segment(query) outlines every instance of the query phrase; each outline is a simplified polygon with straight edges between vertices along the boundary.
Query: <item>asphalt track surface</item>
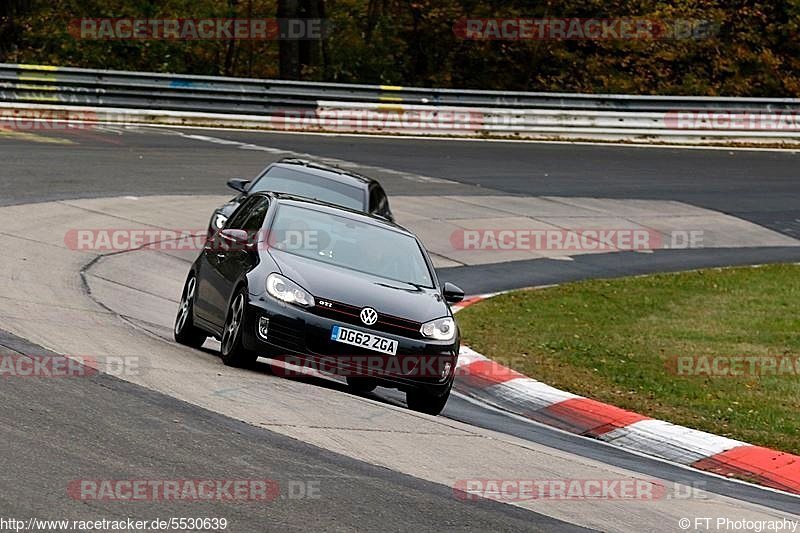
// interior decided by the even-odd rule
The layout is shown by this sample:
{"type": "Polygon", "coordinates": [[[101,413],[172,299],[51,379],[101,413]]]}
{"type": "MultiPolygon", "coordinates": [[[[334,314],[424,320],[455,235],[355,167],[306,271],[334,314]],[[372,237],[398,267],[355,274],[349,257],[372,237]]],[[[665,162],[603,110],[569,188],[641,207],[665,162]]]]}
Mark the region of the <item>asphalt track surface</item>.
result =
{"type": "MultiPolygon", "coordinates": [[[[73,470],[91,471],[92,465],[117,468],[119,478],[143,477],[143,464],[156,472],[187,463],[199,473],[253,472],[280,480],[324,473],[333,480],[323,513],[316,502],[289,500],[260,514],[244,507],[228,517],[241,523],[280,529],[321,526],[342,528],[427,530],[434,526],[475,529],[567,531],[571,526],[532,512],[490,502],[466,505],[453,498],[451,489],[359,462],[209,412],[161,394],[106,376],[97,376],[94,388],[79,380],[11,380],[0,389],[3,405],[17,407],[3,411],[0,440],[5,443],[1,479],[11,490],[0,493],[0,508],[18,513],[60,509],[63,493],[48,499],[50,488],[63,485],[73,470]]],[[[391,194],[460,194],[483,194],[493,190],[512,194],[674,199],[729,213],[798,237],[800,185],[797,153],[702,151],[602,146],[381,139],[220,131],[190,132],[451,180],[463,185],[413,181],[394,173],[376,173],[391,194]]],[[[109,131],[44,134],[45,138],[72,139],[72,144],[55,144],[11,137],[0,139],[0,206],[60,199],[128,195],[225,193],[224,180],[236,176],[252,176],[279,155],[244,149],[231,154],[231,147],[143,129],[133,134],[109,131]]],[[[663,251],[652,254],[609,254],[577,258],[572,262],[544,260],[443,270],[442,277],[460,282],[472,293],[545,283],[717,265],[800,260],[797,249],[663,251]]],[[[598,443],[531,424],[453,397],[443,415],[647,474],[686,483],[700,482],[707,490],[799,514],[799,500],[633,455],[598,443]]],[[[33,347],[10,335],[3,335],[0,346],[28,354],[33,347]]],[[[170,508],[153,503],[153,514],[167,515],[170,508]]],[[[396,394],[378,396],[385,402],[402,404],[396,394]]]]}
{"type": "MultiPolygon", "coordinates": [[[[491,530],[578,531],[583,529],[529,511],[489,501],[462,501],[454,497],[452,489],[338,455],[281,435],[237,421],[100,373],[88,383],[82,379],[8,379],[0,390],[0,399],[5,407],[0,415],[0,440],[3,444],[0,508],[3,517],[56,517],[60,519],[83,520],[104,517],[109,520],[166,518],[176,516],[226,517],[232,531],[338,530],[428,530],[432,528],[491,530]],[[262,503],[195,502],[187,509],[186,503],[163,501],[137,502],[133,510],[128,502],[87,502],[85,506],[69,504],[64,488],[81,472],[84,479],[106,479],[110,470],[117,479],[164,479],[193,479],[269,479],[277,482],[282,496],[277,501],[262,503]],[[319,498],[292,498],[288,484],[307,479],[318,482],[319,498]]],[[[20,354],[48,352],[8,334],[0,336],[0,346],[20,354]]]]}
{"type": "MultiPolygon", "coordinates": [[[[482,194],[481,188],[515,194],[677,200],[726,213],[793,236],[800,236],[800,152],[747,151],[534,143],[492,142],[286,134],[255,132],[183,129],[185,134],[200,134],[425,175],[477,186],[458,189],[457,194],[482,194]]],[[[75,139],[78,145],[58,145],[2,139],[6,147],[25,146],[24,151],[4,151],[4,173],[0,191],[0,204],[128,194],[183,194],[189,186],[194,194],[225,193],[224,182],[227,177],[250,177],[276,158],[262,152],[242,150],[234,158],[226,157],[231,147],[194,141],[180,136],[158,134],[159,129],[153,128],[151,134],[127,135],[82,131],[47,135],[75,139]],[[48,176],[46,190],[36,186],[41,176],[48,176]],[[166,169],[163,156],[170,158],[166,169]]],[[[379,176],[390,194],[432,194],[445,189],[434,184],[425,185],[391,176],[379,176]]]]}
{"type": "MultiPolygon", "coordinates": [[[[493,142],[286,134],[263,132],[161,128],[135,128],[135,134],[112,128],[42,133],[39,138],[69,140],[72,144],[54,144],[0,136],[4,146],[0,206],[53,200],[127,195],[180,194],[226,194],[225,181],[231,177],[252,177],[271,162],[286,155],[279,150],[340,159],[362,165],[383,183],[390,195],[493,194],[580,196],[616,198],[676,200],[726,213],[800,239],[800,152],[703,150],[605,145],[493,142]],[[199,141],[188,137],[192,135],[269,147],[273,152],[237,149],[230,145],[199,141]],[[376,167],[449,180],[456,183],[421,182],[371,168],[376,167]]],[[[576,257],[573,263],[540,259],[491,266],[442,268],[440,278],[462,285],[471,294],[583,279],[763,262],[800,261],[799,248],[774,248],[744,251],[739,249],[658,250],[652,254],[602,254],[576,257]]]]}

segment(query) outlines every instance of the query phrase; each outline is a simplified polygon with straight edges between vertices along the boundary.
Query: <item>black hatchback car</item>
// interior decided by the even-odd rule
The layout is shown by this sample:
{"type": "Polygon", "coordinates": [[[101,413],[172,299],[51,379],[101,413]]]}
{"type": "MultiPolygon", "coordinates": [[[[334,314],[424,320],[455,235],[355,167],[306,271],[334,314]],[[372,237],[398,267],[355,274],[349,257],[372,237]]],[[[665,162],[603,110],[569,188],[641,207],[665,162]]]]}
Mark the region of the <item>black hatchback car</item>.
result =
{"type": "Polygon", "coordinates": [[[232,179],[227,182],[229,187],[239,192],[237,196],[215,210],[209,223],[209,236],[223,227],[228,218],[249,195],[256,192],[278,192],[317,200],[379,216],[390,221],[394,221],[386,193],[378,181],[373,179],[337,168],[305,160],[293,158],[284,158],[268,166],[254,180],[232,179]]]}
{"type": "Polygon", "coordinates": [[[409,408],[437,415],[446,404],[453,382],[461,338],[449,305],[462,300],[464,292],[450,282],[441,287],[427,252],[413,233],[383,219],[328,204],[277,193],[251,193],[195,260],[185,283],[174,330],[175,341],[199,348],[209,335],[221,339],[221,358],[226,365],[248,366],[260,356],[276,358],[294,357],[336,369],[356,392],[369,392],[379,385],[404,390],[409,408]]]}

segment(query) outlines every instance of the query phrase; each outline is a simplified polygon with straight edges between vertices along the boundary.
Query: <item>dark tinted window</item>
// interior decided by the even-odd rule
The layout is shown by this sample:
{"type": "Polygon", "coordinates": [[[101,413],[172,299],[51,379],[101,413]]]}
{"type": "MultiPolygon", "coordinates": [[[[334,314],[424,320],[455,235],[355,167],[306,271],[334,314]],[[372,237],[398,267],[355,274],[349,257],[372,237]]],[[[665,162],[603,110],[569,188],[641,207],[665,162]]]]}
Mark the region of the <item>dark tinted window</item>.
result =
{"type": "Polygon", "coordinates": [[[243,229],[249,232],[256,232],[261,229],[265,217],[269,207],[269,199],[257,196],[248,198],[234,213],[228,222],[225,227],[231,229],[243,229]]]}
{"type": "Polygon", "coordinates": [[[265,198],[261,198],[259,202],[253,207],[243,225],[243,229],[251,233],[255,233],[261,229],[269,207],[269,201],[265,198]]]}
{"type": "Polygon", "coordinates": [[[248,192],[268,191],[286,193],[318,200],[353,209],[364,211],[364,193],[360,188],[308,173],[284,167],[272,167],[259,180],[254,183],[248,192]]]}
{"type": "Polygon", "coordinates": [[[370,195],[370,212],[379,214],[384,216],[388,214],[388,202],[384,192],[380,186],[377,185],[372,188],[370,195]]]}
{"type": "Polygon", "coordinates": [[[243,229],[244,222],[246,221],[252,208],[262,198],[256,197],[249,197],[235,210],[225,225],[225,228],[232,229],[243,229]]]}

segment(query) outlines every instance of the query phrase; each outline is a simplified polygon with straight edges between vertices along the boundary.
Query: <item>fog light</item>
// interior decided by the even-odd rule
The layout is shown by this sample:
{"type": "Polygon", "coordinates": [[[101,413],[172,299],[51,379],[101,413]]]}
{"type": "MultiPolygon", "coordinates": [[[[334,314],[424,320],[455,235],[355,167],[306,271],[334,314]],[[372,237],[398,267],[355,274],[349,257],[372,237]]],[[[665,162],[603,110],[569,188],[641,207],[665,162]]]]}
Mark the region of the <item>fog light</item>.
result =
{"type": "Polygon", "coordinates": [[[258,323],[257,329],[259,336],[266,340],[268,339],[269,318],[265,317],[260,317],[258,323]]]}
{"type": "Polygon", "coordinates": [[[444,365],[441,378],[446,378],[449,374],[451,370],[452,366],[450,362],[446,362],[444,365]]]}

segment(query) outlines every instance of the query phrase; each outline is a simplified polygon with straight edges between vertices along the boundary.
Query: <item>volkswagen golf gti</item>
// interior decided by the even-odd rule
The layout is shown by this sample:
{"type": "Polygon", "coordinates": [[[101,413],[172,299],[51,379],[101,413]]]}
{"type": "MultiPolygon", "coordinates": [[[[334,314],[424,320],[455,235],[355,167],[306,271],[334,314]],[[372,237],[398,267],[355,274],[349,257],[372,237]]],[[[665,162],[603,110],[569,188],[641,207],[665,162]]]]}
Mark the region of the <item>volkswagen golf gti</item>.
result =
{"type": "Polygon", "coordinates": [[[221,358],[226,365],[249,366],[260,356],[272,358],[297,358],[334,368],[356,392],[365,393],[380,385],[405,391],[408,408],[437,415],[446,405],[453,382],[461,338],[449,305],[463,300],[464,292],[451,283],[440,284],[427,252],[415,235],[389,221],[353,210],[300,197],[271,192],[251,194],[206,245],[188,273],[173,331],[177,342],[199,348],[209,335],[221,340],[221,358]]]}

